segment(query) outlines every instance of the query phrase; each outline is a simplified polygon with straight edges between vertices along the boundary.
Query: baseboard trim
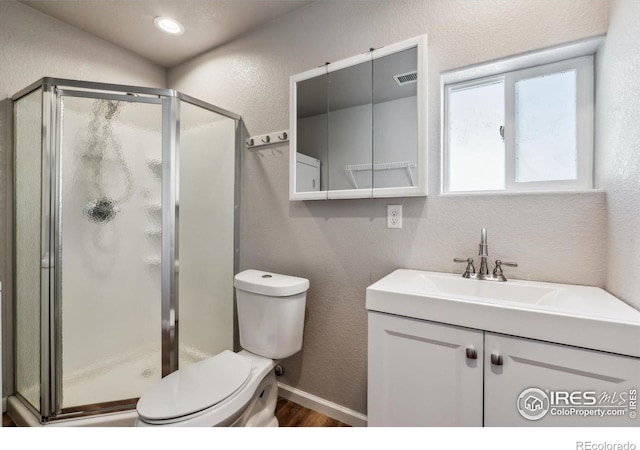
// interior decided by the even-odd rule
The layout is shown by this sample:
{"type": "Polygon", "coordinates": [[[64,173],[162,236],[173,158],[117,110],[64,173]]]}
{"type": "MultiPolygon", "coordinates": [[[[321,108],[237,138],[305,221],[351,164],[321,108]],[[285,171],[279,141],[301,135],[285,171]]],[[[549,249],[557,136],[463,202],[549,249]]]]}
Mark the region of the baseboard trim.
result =
{"type": "Polygon", "coordinates": [[[367,416],[342,406],[303,391],[280,382],[278,384],[280,396],[339,421],[354,427],[367,427],[367,416]]]}

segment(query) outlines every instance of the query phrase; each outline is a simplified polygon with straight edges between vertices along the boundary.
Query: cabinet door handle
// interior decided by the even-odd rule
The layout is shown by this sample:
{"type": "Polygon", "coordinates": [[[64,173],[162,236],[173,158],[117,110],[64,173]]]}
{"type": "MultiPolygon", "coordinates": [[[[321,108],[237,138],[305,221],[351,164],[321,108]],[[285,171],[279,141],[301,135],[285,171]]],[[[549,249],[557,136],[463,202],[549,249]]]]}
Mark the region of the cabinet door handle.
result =
{"type": "Polygon", "coordinates": [[[466,347],[466,356],[468,359],[475,360],[477,359],[477,353],[476,349],[472,347],[468,347],[467,349],[466,347]]]}
{"type": "Polygon", "coordinates": [[[502,366],[503,364],[503,356],[496,353],[492,353],[491,356],[491,363],[494,365],[498,366],[502,366]]]}

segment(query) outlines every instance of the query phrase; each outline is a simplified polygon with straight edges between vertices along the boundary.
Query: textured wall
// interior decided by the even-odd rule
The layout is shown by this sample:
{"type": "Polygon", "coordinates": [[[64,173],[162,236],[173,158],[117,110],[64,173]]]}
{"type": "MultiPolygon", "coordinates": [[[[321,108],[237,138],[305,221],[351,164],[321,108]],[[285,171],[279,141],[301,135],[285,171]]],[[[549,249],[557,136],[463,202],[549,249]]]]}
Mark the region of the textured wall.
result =
{"type": "Polygon", "coordinates": [[[622,1],[614,0],[609,3],[609,28],[605,44],[599,54],[598,61],[596,101],[596,185],[606,190],[607,200],[607,232],[608,252],[606,286],[607,290],[640,309],[640,278],[636,275],[640,262],[640,129],[640,91],[637,86],[640,75],[640,3],[632,0],[622,1]]]}
{"type": "Polygon", "coordinates": [[[4,395],[10,393],[13,383],[10,364],[12,357],[10,353],[12,329],[7,319],[12,316],[10,305],[12,301],[12,234],[11,230],[12,202],[12,162],[9,128],[11,115],[11,103],[7,98],[33,82],[45,76],[158,87],[164,87],[166,82],[166,70],[139,57],[36,11],[22,4],[11,1],[0,1],[0,279],[3,289],[3,375],[4,395]]]}
{"type": "Polygon", "coordinates": [[[511,277],[603,286],[604,282],[605,234],[605,201],[602,193],[581,194],[473,195],[454,197],[439,197],[440,169],[440,72],[459,67],[606,32],[606,4],[602,1],[495,0],[491,1],[400,0],[356,2],[314,2],[238,40],[169,71],[169,86],[242,114],[251,135],[288,128],[288,76],[323,64],[427,32],[429,36],[429,198],[386,200],[340,200],[313,202],[288,202],[288,146],[244,153],[241,268],[265,269],[311,279],[303,351],[284,362],[286,383],[360,412],[366,412],[367,334],[365,288],[399,266],[456,273],[464,270],[450,261],[455,256],[475,255],[481,226],[489,229],[490,254],[521,263],[519,268],[507,271],[511,277]],[[385,226],[386,204],[404,204],[404,230],[388,230],[385,226]]]}

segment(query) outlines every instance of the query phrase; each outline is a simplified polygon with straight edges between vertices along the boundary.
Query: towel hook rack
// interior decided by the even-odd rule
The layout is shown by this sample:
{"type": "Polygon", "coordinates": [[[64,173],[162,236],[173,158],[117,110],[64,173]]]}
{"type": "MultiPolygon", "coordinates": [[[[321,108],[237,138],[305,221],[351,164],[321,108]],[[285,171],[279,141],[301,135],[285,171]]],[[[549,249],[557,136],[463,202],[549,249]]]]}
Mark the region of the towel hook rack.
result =
{"type": "Polygon", "coordinates": [[[256,136],[249,137],[246,141],[247,148],[257,148],[265,146],[271,146],[286,142],[289,140],[289,134],[288,130],[282,130],[284,131],[279,131],[256,136]]]}

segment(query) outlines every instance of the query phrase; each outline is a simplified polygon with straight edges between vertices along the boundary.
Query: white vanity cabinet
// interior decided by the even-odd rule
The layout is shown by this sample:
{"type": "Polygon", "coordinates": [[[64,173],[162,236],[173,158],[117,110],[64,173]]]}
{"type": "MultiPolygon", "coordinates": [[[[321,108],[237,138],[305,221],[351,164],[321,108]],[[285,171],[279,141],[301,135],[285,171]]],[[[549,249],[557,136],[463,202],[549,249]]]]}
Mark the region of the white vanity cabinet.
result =
{"type": "Polygon", "coordinates": [[[479,331],[379,313],[369,312],[368,426],[482,426],[483,356],[483,333],[479,331]]]}
{"type": "Polygon", "coordinates": [[[522,338],[373,311],[369,311],[369,345],[368,425],[374,426],[640,426],[634,397],[640,387],[640,359],[557,344],[522,338]],[[608,411],[627,409],[623,416],[600,416],[556,415],[557,410],[581,409],[604,396],[609,400],[599,405],[608,411]],[[518,402],[535,402],[528,406],[535,416],[539,410],[541,415],[535,421],[523,416],[518,409],[518,402]],[[538,396],[520,395],[529,388],[537,388],[553,400],[536,405],[538,396]]]}
{"type": "MultiPolygon", "coordinates": [[[[640,426],[640,419],[630,419],[629,413],[633,407],[633,396],[640,387],[640,359],[555,344],[485,332],[484,387],[484,426],[640,426]],[[538,420],[530,420],[523,417],[516,408],[516,401],[523,391],[532,387],[538,388],[555,399],[550,399],[549,411],[538,420]],[[626,408],[626,414],[621,416],[613,415],[596,416],[562,415],[572,408],[576,410],[589,410],[593,403],[597,403],[600,397],[609,399],[597,407],[605,414],[617,414],[626,408]]],[[[526,394],[520,401],[527,401],[526,394]]]]}

